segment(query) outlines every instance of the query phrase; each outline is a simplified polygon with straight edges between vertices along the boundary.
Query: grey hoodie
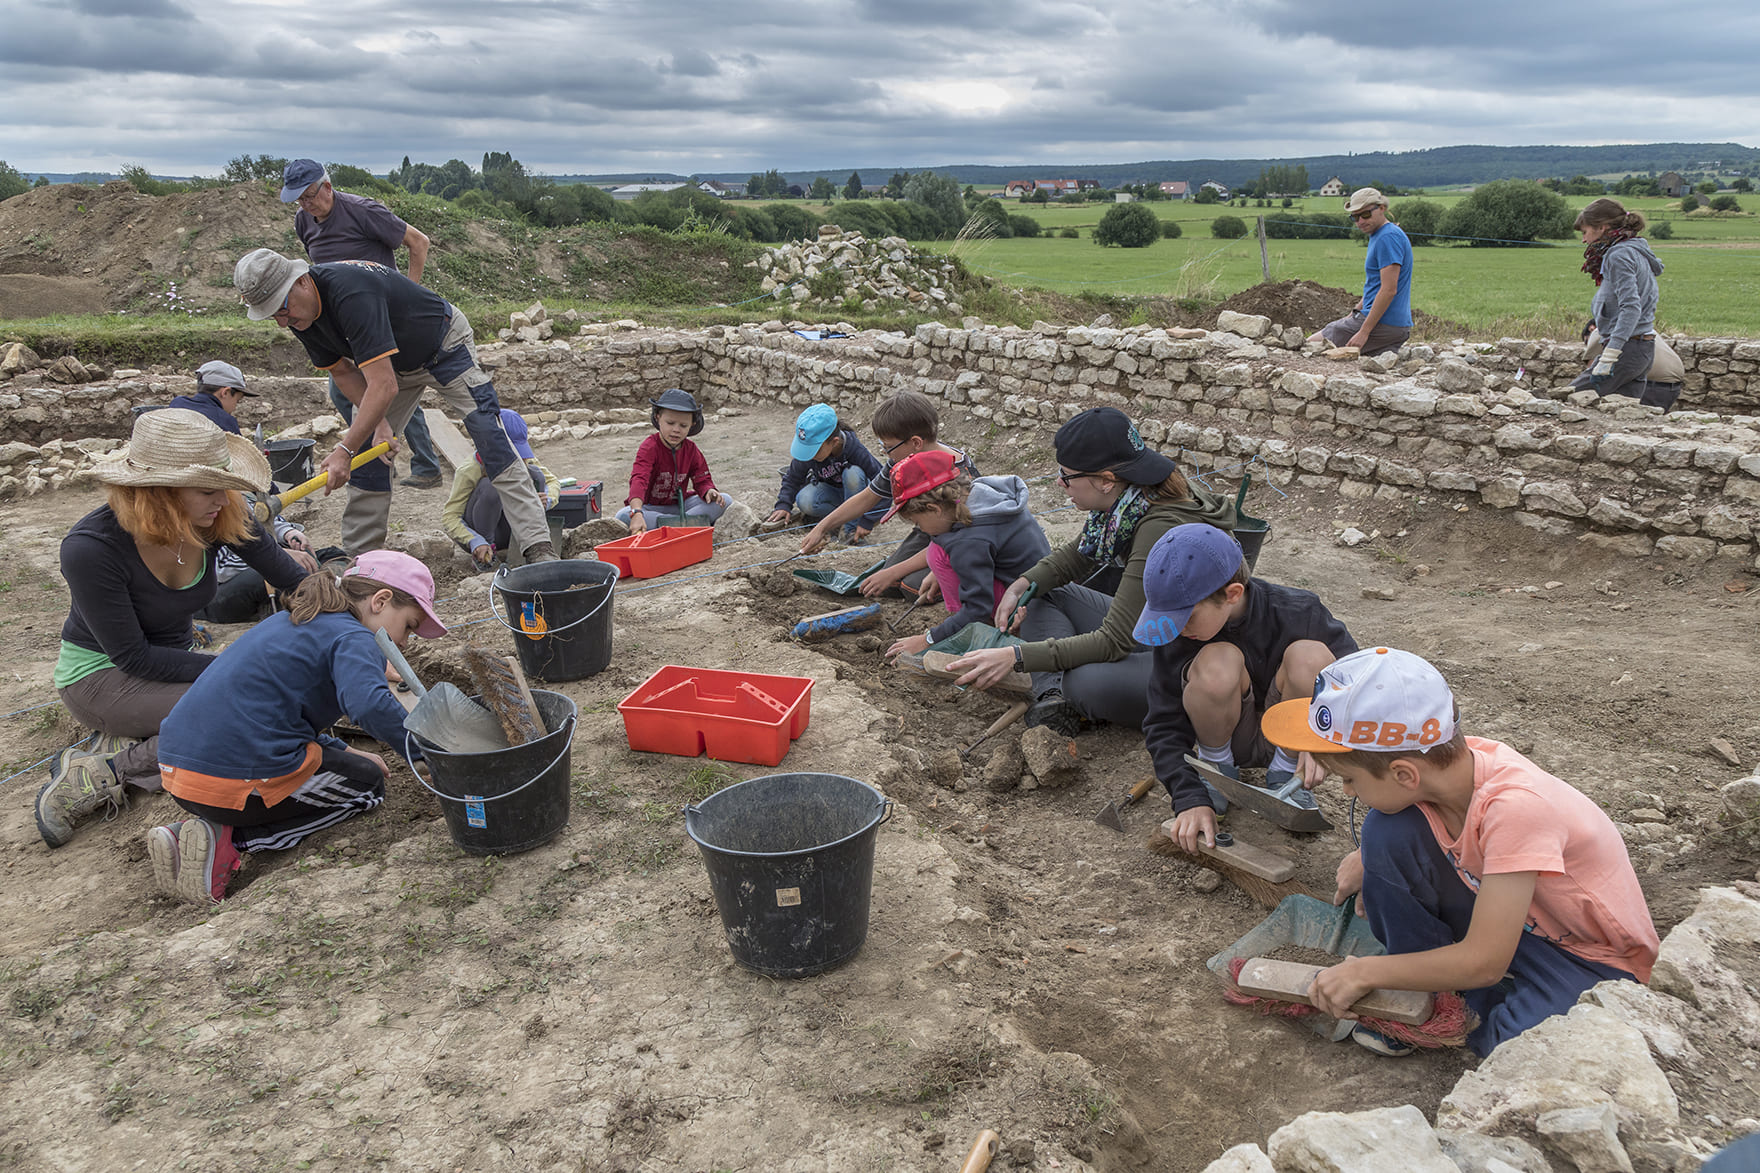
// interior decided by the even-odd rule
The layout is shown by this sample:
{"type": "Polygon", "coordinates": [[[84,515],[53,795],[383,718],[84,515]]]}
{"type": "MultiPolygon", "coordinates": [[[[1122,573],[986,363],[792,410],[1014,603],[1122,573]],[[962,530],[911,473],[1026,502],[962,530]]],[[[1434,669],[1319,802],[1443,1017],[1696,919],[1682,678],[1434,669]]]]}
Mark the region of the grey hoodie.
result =
{"type": "Polygon", "coordinates": [[[949,638],[970,623],[991,620],[996,609],[995,581],[1011,582],[1048,555],[1051,548],[1040,526],[1028,510],[1028,486],[1019,476],[976,477],[966,502],[972,520],[930,540],[945,552],[959,582],[960,609],[930,630],[933,643],[949,638]]]}
{"type": "Polygon", "coordinates": [[[1646,239],[1635,237],[1618,243],[1608,249],[1602,260],[1602,282],[1597,288],[1591,307],[1591,315],[1610,349],[1622,350],[1631,337],[1654,332],[1658,295],[1657,277],[1665,266],[1652,252],[1646,239]]]}

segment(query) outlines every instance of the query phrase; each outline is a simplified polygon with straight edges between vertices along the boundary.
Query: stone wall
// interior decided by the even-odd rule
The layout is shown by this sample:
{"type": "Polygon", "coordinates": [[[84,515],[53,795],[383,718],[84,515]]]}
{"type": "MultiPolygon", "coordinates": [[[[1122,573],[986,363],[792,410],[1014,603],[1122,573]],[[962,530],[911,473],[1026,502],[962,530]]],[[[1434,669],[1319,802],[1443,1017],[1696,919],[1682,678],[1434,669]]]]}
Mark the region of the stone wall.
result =
{"type": "MultiPolygon", "coordinates": [[[[884,395],[911,388],[949,405],[947,436],[956,442],[975,428],[1050,428],[1092,403],[1113,403],[1140,421],[1146,439],[1199,470],[1253,464],[1276,486],[1393,503],[1421,493],[1512,511],[1519,522],[1545,532],[1627,552],[1703,560],[1719,554],[1751,558],[1760,514],[1760,418],[1689,410],[1666,415],[1625,398],[1600,399],[1550,384],[1552,370],[1575,372],[1547,343],[1407,347],[1399,356],[1337,363],[1303,350],[1301,334],[1256,317],[1224,314],[1219,332],[1133,329],[922,325],[911,334],[869,331],[825,341],[804,340],[779,322],[691,331],[646,330],[632,322],[588,325],[576,336],[537,343],[489,343],[481,351],[505,403],[534,417],[536,439],[606,424],[613,408],[639,407],[665,387],[682,386],[711,404],[829,402],[861,422],[884,395]]],[[[0,440],[13,440],[14,465],[47,436],[123,436],[134,402],[162,402],[173,389],[166,380],[0,389],[0,440]]],[[[1754,365],[1745,355],[1760,343],[1698,344],[1691,351],[1706,378],[1750,378],[1744,371],[1710,375],[1706,362],[1754,365]]],[[[275,394],[311,395],[312,380],[263,380],[253,385],[275,394]]],[[[9,486],[0,468],[0,494],[24,483],[16,466],[9,486]]]]}

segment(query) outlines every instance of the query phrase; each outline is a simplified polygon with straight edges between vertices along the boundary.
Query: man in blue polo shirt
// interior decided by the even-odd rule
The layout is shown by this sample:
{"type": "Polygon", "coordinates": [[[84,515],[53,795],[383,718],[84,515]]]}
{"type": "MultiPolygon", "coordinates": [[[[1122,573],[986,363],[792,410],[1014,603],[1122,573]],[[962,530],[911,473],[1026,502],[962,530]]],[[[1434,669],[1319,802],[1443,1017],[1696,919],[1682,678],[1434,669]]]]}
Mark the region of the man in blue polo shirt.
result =
{"type": "Polygon", "coordinates": [[[1411,244],[1403,230],[1387,219],[1387,198],[1376,188],[1361,188],[1352,194],[1346,208],[1358,228],[1369,236],[1365,268],[1365,290],[1361,303],[1348,315],[1329,324],[1309,337],[1309,341],[1322,340],[1331,345],[1356,347],[1364,357],[1398,350],[1408,337],[1413,323],[1410,296],[1413,254],[1411,244]]]}
{"type": "MultiPolygon", "coordinates": [[[[334,190],[328,171],[313,159],[295,159],[285,166],[281,202],[298,204],[294,230],[312,263],[348,260],[370,261],[395,269],[395,249],[408,249],[410,280],[420,283],[430,247],[429,238],[374,199],[334,190]]],[[[440,485],[440,468],[423,414],[417,411],[402,435],[410,449],[410,475],[399,482],[422,490],[440,485]]],[[[376,464],[358,471],[355,480],[358,488],[389,492],[391,466],[376,464]]],[[[353,407],[331,380],[328,395],[346,423],[352,420],[353,407]]]]}
{"type": "MultiPolygon", "coordinates": [[[[314,366],[327,371],[357,411],[344,437],[322,462],[329,492],[351,482],[351,458],[376,443],[393,437],[418,409],[423,389],[433,387],[459,413],[489,480],[497,487],[514,542],[527,562],[555,561],[544,509],[530,475],[504,429],[495,388],[476,360],[473,332],[467,317],[444,299],[387,266],[354,260],[313,265],[259,248],[238,260],[234,282],[252,320],[270,319],[294,332],[314,366]]],[[[352,483],[342,522],[342,544],[352,555],[382,547],[389,528],[390,492],[359,492],[352,483]]]]}

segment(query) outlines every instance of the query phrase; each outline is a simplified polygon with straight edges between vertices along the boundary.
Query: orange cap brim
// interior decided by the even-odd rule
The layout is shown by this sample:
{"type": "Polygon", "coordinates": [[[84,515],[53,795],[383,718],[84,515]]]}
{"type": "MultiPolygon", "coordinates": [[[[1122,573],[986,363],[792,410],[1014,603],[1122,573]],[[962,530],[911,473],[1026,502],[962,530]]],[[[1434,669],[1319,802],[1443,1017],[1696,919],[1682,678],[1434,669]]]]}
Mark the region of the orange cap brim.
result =
{"type": "Polygon", "coordinates": [[[1261,732],[1272,744],[1294,752],[1327,753],[1345,753],[1349,747],[1326,740],[1312,731],[1309,722],[1310,698],[1296,698],[1278,703],[1265,712],[1261,718],[1261,732]]]}

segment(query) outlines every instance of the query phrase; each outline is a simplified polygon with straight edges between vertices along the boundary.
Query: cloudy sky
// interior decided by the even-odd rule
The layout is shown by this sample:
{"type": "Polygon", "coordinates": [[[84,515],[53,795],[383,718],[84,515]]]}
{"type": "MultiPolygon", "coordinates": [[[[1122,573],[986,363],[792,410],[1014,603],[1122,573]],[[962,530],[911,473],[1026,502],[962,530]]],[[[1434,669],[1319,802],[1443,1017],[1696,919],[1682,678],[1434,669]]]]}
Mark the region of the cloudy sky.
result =
{"type": "Polygon", "coordinates": [[[237,153],[314,156],[385,171],[406,156],[433,163],[507,149],[537,172],[700,172],[981,163],[1081,164],[1165,158],[1285,156],[1451,146],[1725,140],[1760,146],[1760,104],[1753,100],[1753,64],[1760,51],[1760,5],[1681,10],[1627,0],[1479,0],[1471,5],[1419,0],[787,0],[703,3],[674,0],[331,0],[0,0],[0,158],[25,171],[111,170],[135,162],[163,174],[215,173],[237,153]]]}

